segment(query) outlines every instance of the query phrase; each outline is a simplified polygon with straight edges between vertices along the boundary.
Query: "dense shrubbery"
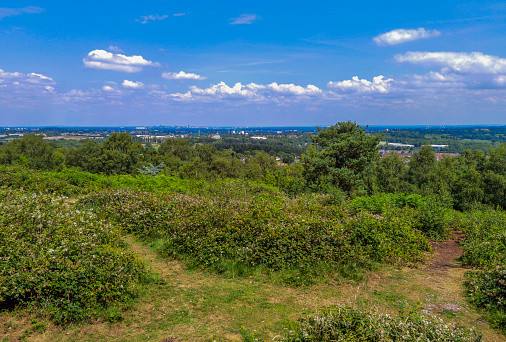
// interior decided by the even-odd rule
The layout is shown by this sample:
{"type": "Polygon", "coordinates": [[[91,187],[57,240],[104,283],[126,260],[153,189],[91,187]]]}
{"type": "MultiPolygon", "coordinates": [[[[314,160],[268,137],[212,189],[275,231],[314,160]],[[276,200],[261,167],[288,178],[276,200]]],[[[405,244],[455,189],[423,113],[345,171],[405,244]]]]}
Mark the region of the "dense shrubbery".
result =
{"type": "Polygon", "coordinates": [[[387,210],[381,217],[363,211],[351,217],[346,206],[323,205],[324,196],[307,195],[292,199],[268,189],[258,189],[256,195],[251,194],[255,187],[246,189],[231,183],[229,189],[220,187],[223,192],[211,190],[207,196],[174,194],[162,195],[135,193],[129,191],[105,192],[86,196],[81,201],[81,205],[95,208],[101,217],[108,218],[126,230],[146,239],[162,239],[158,244],[160,253],[170,257],[185,258],[192,264],[219,270],[231,263],[248,267],[260,267],[272,270],[294,270],[310,279],[318,266],[368,268],[377,263],[412,264],[424,259],[431,248],[427,240],[414,226],[414,213],[393,209],[387,210]]]}
{"type": "Polygon", "coordinates": [[[54,195],[24,194],[9,190],[0,190],[0,205],[2,209],[0,219],[0,307],[11,309],[18,306],[29,307],[49,316],[57,323],[66,323],[86,319],[97,315],[98,311],[114,304],[127,301],[137,296],[136,284],[147,275],[142,263],[134,257],[132,253],[125,250],[118,231],[89,211],[79,211],[71,208],[65,198],[54,195]]]}
{"type": "Polygon", "coordinates": [[[441,240],[447,238],[451,232],[450,217],[451,212],[448,203],[433,195],[423,196],[416,194],[395,193],[397,194],[379,194],[366,197],[357,197],[351,203],[352,212],[364,211],[379,215],[393,208],[404,208],[398,211],[398,215],[403,216],[412,214],[413,227],[416,228],[433,240],[441,240]]]}
{"type": "Polygon", "coordinates": [[[3,186],[15,189],[22,189],[31,192],[44,192],[55,193],[67,196],[79,195],[109,189],[117,189],[128,188],[142,191],[183,192],[201,188],[202,182],[197,181],[185,180],[176,177],[161,175],[156,177],[152,177],[145,175],[116,175],[108,176],[101,174],[94,174],[76,169],[64,169],[59,172],[41,171],[29,170],[17,167],[12,167],[0,166],[0,186],[3,186]]]}
{"type": "Polygon", "coordinates": [[[399,317],[394,317],[387,314],[380,314],[372,312],[365,312],[358,309],[347,307],[340,307],[331,311],[308,316],[300,320],[298,325],[282,340],[286,342],[317,342],[322,341],[359,342],[411,342],[425,341],[438,342],[480,342],[482,337],[473,330],[468,330],[448,325],[441,320],[434,317],[422,316],[411,314],[399,317]]]}
{"type": "Polygon", "coordinates": [[[466,240],[463,246],[464,253],[461,259],[465,264],[475,267],[475,269],[466,273],[466,288],[470,301],[478,307],[484,309],[487,317],[496,326],[506,331],[506,211],[489,209],[485,211],[476,211],[467,213],[463,216],[461,225],[466,232],[466,240]]]}

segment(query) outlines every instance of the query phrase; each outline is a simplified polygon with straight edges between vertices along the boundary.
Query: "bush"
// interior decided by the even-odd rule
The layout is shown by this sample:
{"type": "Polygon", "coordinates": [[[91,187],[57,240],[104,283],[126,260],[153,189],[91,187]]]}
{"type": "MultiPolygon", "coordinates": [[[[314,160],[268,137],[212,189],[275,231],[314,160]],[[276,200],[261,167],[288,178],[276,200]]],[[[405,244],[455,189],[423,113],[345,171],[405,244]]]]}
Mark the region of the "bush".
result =
{"type": "Polygon", "coordinates": [[[502,210],[490,210],[477,211],[466,213],[462,221],[462,228],[466,233],[466,239],[463,245],[464,252],[460,260],[466,264],[474,267],[483,268],[493,267],[496,260],[501,259],[502,255],[506,254],[506,212],[502,210]]]}
{"type": "Polygon", "coordinates": [[[99,311],[109,306],[128,301],[137,295],[137,285],[147,274],[142,263],[133,254],[125,249],[118,231],[108,224],[100,220],[91,212],[72,209],[64,197],[45,194],[34,194],[28,195],[12,191],[0,190],[2,213],[0,217],[0,293],[0,307],[10,309],[18,306],[31,308],[48,315],[57,323],[62,324],[78,321],[97,316],[99,311]]]}
{"type": "Polygon", "coordinates": [[[298,325],[282,340],[286,342],[315,342],[319,341],[366,342],[393,342],[397,341],[410,342],[426,341],[437,342],[476,342],[481,341],[481,336],[474,331],[452,326],[435,317],[419,316],[412,313],[399,317],[393,317],[387,314],[380,314],[373,312],[365,312],[358,309],[344,306],[320,314],[310,315],[300,320],[298,325]]]}
{"type": "Polygon", "coordinates": [[[403,208],[407,207],[414,208],[419,208],[423,201],[422,196],[415,194],[395,193],[397,194],[388,193],[380,194],[369,196],[358,197],[353,200],[351,205],[352,209],[356,212],[363,210],[376,214],[382,214],[386,208],[403,208]]]}
{"type": "Polygon", "coordinates": [[[128,191],[105,192],[84,197],[80,203],[84,207],[92,206],[101,217],[109,219],[126,231],[131,232],[144,239],[162,239],[158,244],[160,253],[165,256],[186,259],[191,265],[214,269],[219,272],[229,269],[242,269],[237,273],[244,273],[249,268],[259,268],[278,271],[288,269],[290,282],[295,282],[299,279],[312,279],[322,270],[351,268],[368,269],[379,263],[410,265],[424,259],[431,247],[425,237],[411,225],[412,216],[400,215],[400,212],[389,211],[384,218],[364,213],[350,219],[346,206],[321,205],[322,196],[307,195],[292,199],[266,190],[256,195],[244,195],[242,191],[253,192],[255,188],[247,190],[239,187],[221,192],[210,192],[206,195],[158,194],[136,193],[128,191]]]}
{"type": "Polygon", "coordinates": [[[356,213],[362,211],[369,212],[373,214],[380,215],[389,210],[396,208],[404,208],[404,211],[398,211],[398,215],[407,215],[412,217],[413,227],[419,230],[427,237],[434,240],[442,240],[449,237],[451,232],[450,220],[449,218],[451,211],[449,208],[449,204],[439,200],[433,195],[423,197],[417,194],[410,194],[399,193],[395,194],[381,194],[365,197],[357,197],[351,203],[351,210],[356,213]]]}

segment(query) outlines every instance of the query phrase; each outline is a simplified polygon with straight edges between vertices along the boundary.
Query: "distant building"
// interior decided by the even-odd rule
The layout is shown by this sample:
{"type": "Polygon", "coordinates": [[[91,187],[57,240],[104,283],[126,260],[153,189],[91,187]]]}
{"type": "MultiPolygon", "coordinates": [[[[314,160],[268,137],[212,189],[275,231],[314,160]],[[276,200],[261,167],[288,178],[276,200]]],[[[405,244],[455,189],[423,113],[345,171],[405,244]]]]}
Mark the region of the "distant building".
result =
{"type": "Polygon", "coordinates": [[[259,140],[266,140],[267,138],[263,136],[253,136],[250,138],[254,139],[259,140]]]}
{"type": "Polygon", "coordinates": [[[413,145],[407,144],[397,143],[388,143],[389,146],[397,147],[401,147],[410,148],[415,146],[413,145]]]}
{"type": "Polygon", "coordinates": [[[221,139],[221,136],[219,134],[215,134],[211,137],[214,139],[221,139]]]}

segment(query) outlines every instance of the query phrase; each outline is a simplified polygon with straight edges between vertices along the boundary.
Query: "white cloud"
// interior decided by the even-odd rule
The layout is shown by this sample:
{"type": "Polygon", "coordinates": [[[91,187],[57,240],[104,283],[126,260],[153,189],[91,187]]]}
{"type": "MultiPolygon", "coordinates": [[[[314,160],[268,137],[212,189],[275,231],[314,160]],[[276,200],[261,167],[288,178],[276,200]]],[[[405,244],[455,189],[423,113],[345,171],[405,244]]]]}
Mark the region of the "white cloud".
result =
{"type": "Polygon", "coordinates": [[[108,92],[113,92],[116,90],[110,86],[105,85],[105,86],[102,87],[102,90],[108,92]]]}
{"type": "Polygon", "coordinates": [[[250,24],[260,19],[260,18],[258,15],[254,14],[250,14],[244,13],[238,17],[229,19],[230,23],[228,24],[233,25],[246,24],[250,24]]]}
{"type": "Polygon", "coordinates": [[[255,101],[283,99],[287,100],[292,99],[304,98],[323,95],[323,92],[318,87],[311,85],[304,87],[292,84],[279,84],[275,82],[265,85],[252,83],[248,84],[237,83],[230,88],[224,81],[206,88],[200,88],[196,86],[190,86],[189,91],[183,94],[181,93],[170,94],[169,96],[175,100],[186,101],[192,100],[193,101],[202,100],[204,101],[226,99],[226,98],[235,99],[242,99],[255,101]]]}
{"type": "Polygon", "coordinates": [[[438,91],[444,89],[448,90],[457,89],[462,89],[466,87],[466,79],[460,75],[454,74],[444,74],[432,71],[427,74],[423,75],[414,74],[405,76],[401,79],[397,80],[395,84],[398,92],[407,89],[425,89],[430,91],[434,90],[438,91]]]}
{"type": "Polygon", "coordinates": [[[109,51],[117,53],[122,53],[124,52],[120,47],[116,46],[110,45],[108,48],[109,51]]]}
{"type": "Polygon", "coordinates": [[[360,79],[355,75],[351,80],[347,80],[335,82],[330,81],[327,85],[329,87],[343,92],[350,93],[388,93],[390,89],[390,84],[394,79],[386,79],[381,74],[380,76],[374,77],[372,82],[365,79],[360,79]]]}
{"type": "Polygon", "coordinates": [[[122,84],[122,87],[130,89],[141,89],[145,87],[144,83],[140,82],[141,81],[136,82],[134,81],[124,80],[122,84]]]}
{"type": "Polygon", "coordinates": [[[55,83],[53,79],[49,77],[42,74],[37,73],[33,73],[25,74],[17,72],[6,72],[0,68],[0,83],[6,83],[10,82],[19,84],[26,83],[37,85],[52,85],[55,83]]]}
{"type": "Polygon", "coordinates": [[[179,17],[187,15],[187,13],[177,13],[173,14],[173,16],[179,17]]]}
{"type": "Polygon", "coordinates": [[[230,95],[234,96],[235,95],[245,97],[255,97],[256,95],[255,91],[250,90],[245,88],[245,86],[240,83],[236,83],[233,87],[230,87],[223,82],[216,85],[212,85],[211,87],[203,89],[196,86],[191,86],[189,91],[193,94],[200,95],[209,95],[226,96],[230,95]]]}
{"type": "Polygon", "coordinates": [[[461,74],[501,74],[506,73],[506,59],[484,54],[480,52],[465,53],[447,52],[408,52],[404,54],[399,54],[394,57],[396,61],[401,63],[405,62],[418,65],[439,67],[445,72],[453,72],[461,74]]]}
{"type": "Polygon", "coordinates": [[[208,78],[192,73],[186,73],[183,71],[178,72],[180,73],[172,73],[170,72],[162,73],[162,77],[166,79],[172,79],[181,80],[185,79],[198,80],[204,80],[208,78]]]}
{"type": "Polygon", "coordinates": [[[502,86],[506,85],[506,75],[502,75],[495,77],[495,79],[494,80],[497,85],[502,86]]]}
{"type": "Polygon", "coordinates": [[[131,73],[143,71],[142,70],[144,66],[160,66],[159,63],[154,62],[144,59],[141,55],[127,56],[120,54],[116,54],[103,50],[92,50],[83,60],[85,68],[118,71],[131,73]]]}
{"type": "Polygon", "coordinates": [[[151,21],[162,20],[164,20],[168,18],[168,15],[161,15],[161,16],[157,14],[158,15],[153,15],[141,16],[141,18],[140,19],[136,19],[136,21],[142,24],[146,24],[151,21]]]}
{"type": "Polygon", "coordinates": [[[417,30],[413,29],[399,29],[393,30],[383,34],[377,36],[372,39],[378,45],[382,46],[391,45],[395,45],[411,41],[428,38],[440,36],[442,32],[435,30],[426,30],[423,28],[418,28],[417,30]]]}
{"type": "Polygon", "coordinates": [[[45,11],[45,9],[35,6],[26,6],[28,7],[18,8],[0,8],[0,20],[1,20],[6,17],[15,16],[25,14],[30,14],[41,13],[45,11]]]}
{"type": "Polygon", "coordinates": [[[288,95],[306,96],[319,95],[323,92],[317,87],[313,85],[308,85],[307,87],[303,87],[298,85],[290,84],[278,84],[275,82],[267,85],[260,85],[253,83],[251,83],[245,86],[247,88],[255,91],[260,90],[266,90],[281,94],[288,95]]]}

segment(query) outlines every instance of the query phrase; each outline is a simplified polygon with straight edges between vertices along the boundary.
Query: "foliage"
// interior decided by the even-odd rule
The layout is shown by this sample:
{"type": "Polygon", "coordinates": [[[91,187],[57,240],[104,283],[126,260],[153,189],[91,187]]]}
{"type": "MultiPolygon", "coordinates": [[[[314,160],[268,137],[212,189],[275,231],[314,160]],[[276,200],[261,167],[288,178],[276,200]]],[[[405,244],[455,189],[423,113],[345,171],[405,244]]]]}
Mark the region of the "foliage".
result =
{"type": "Polygon", "coordinates": [[[423,260],[431,248],[426,239],[412,225],[412,217],[403,216],[393,210],[380,217],[364,213],[351,218],[345,206],[322,205],[318,196],[310,195],[292,199],[264,191],[253,195],[254,188],[247,190],[232,184],[229,189],[220,187],[221,193],[214,190],[198,195],[187,195],[177,194],[157,195],[137,193],[127,191],[105,192],[90,195],[80,200],[83,207],[94,207],[101,217],[108,218],[125,230],[145,239],[160,239],[159,252],[166,256],[186,259],[195,266],[220,270],[231,263],[239,267],[295,271],[293,278],[311,281],[322,267],[336,270],[348,267],[360,269],[373,267],[375,263],[410,264],[423,260]]]}
{"type": "Polygon", "coordinates": [[[32,192],[44,192],[61,194],[67,196],[77,195],[109,189],[115,189],[128,188],[142,191],[179,192],[185,192],[201,188],[201,182],[181,179],[177,177],[162,175],[155,177],[143,175],[112,175],[94,174],[76,169],[64,169],[59,172],[53,172],[47,171],[41,172],[24,169],[17,167],[12,167],[0,166],[0,185],[14,189],[22,189],[32,192]]]}
{"type": "Polygon", "coordinates": [[[466,239],[463,245],[463,254],[461,260],[466,264],[478,268],[489,268],[495,266],[496,261],[503,260],[502,255],[506,255],[506,211],[489,209],[487,210],[475,211],[464,214],[460,224],[461,228],[466,234],[466,239]]]}
{"type": "Polygon", "coordinates": [[[400,217],[411,215],[410,221],[413,226],[430,238],[434,240],[441,240],[448,237],[451,229],[448,216],[450,212],[447,203],[446,207],[443,200],[432,195],[422,197],[421,195],[415,194],[395,193],[397,194],[379,194],[366,197],[357,197],[351,203],[351,207],[354,212],[365,211],[379,215],[383,214],[392,208],[406,208],[403,210],[399,210],[396,214],[400,217]]]}
{"type": "Polygon", "coordinates": [[[0,164],[8,164],[19,165],[32,168],[33,169],[51,169],[54,167],[53,160],[53,148],[46,142],[42,140],[44,136],[38,135],[27,134],[21,138],[13,140],[12,142],[4,146],[0,150],[0,164]]]}
{"type": "Polygon", "coordinates": [[[358,197],[352,200],[351,206],[355,211],[364,210],[376,214],[382,214],[386,208],[405,208],[403,207],[419,208],[424,200],[421,195],[416,194],[396,193],[387,193],[383,194],[378,194],[365,197],[358,197]]]}
{"type": "Polygon", "coordinates": [[[365,342],[424,341],[443,342],[480,342],[482,337],[473,330],[468,330],[450,325],[435,317],[419,316],[412,312],[398,317],[372,312],[365,312],[359,309],[343,306],[325,312],[313,314],[301,319],[295,329],[290,331],[283,341],[290,342],[315,342],[320,341],[365,342]]]}
{"type": "Polygon", "coordinates": [[[462,216],[460,225],[466,233],[466,240],[463,246],[464,252],[461,258],[462,262],[476,268],[467,272],[465,284],[469,300],[479,308],[483,309],[486,317],[494,326],[506,331],[506,234],[506,211],[489,209],[467,213],[462,216]]]}
{"type": "Polygon", "coordinates": [[[118,231],[88,211],[80,211],[72,208],[65,197],[39,194],[24,194],[9,190],[0,190],[2,210],[0,218],[0,293],[0,307],[11,309],[18,306],[27,307],[49,316],[56,323],[63,324],[75,321],[80,321],[96,316],[101,309],[134,299],[138,293],[137,285],[147,274],[142,263],[130,252],[125,249],[118,231]]]}
{"type": "Polygon", "coordinates": [[[350,121],[346,122],[340,122],[326,129],[318,128],[318,135],[312,137],[313,142],[322,149],[321,153],[315,150],[309,151],[307,155],[304,159],[305,165],[304,172],[304,176],[309,184],[321,188],[332,186],[337,187],[347,192],[361,190],[364,186],[364,180],[367,176],[367,171],[370,171],[373,163],[378,157],[377,146],[380,137],[366,134],[365,129],[353,122],[350,121]]]}

